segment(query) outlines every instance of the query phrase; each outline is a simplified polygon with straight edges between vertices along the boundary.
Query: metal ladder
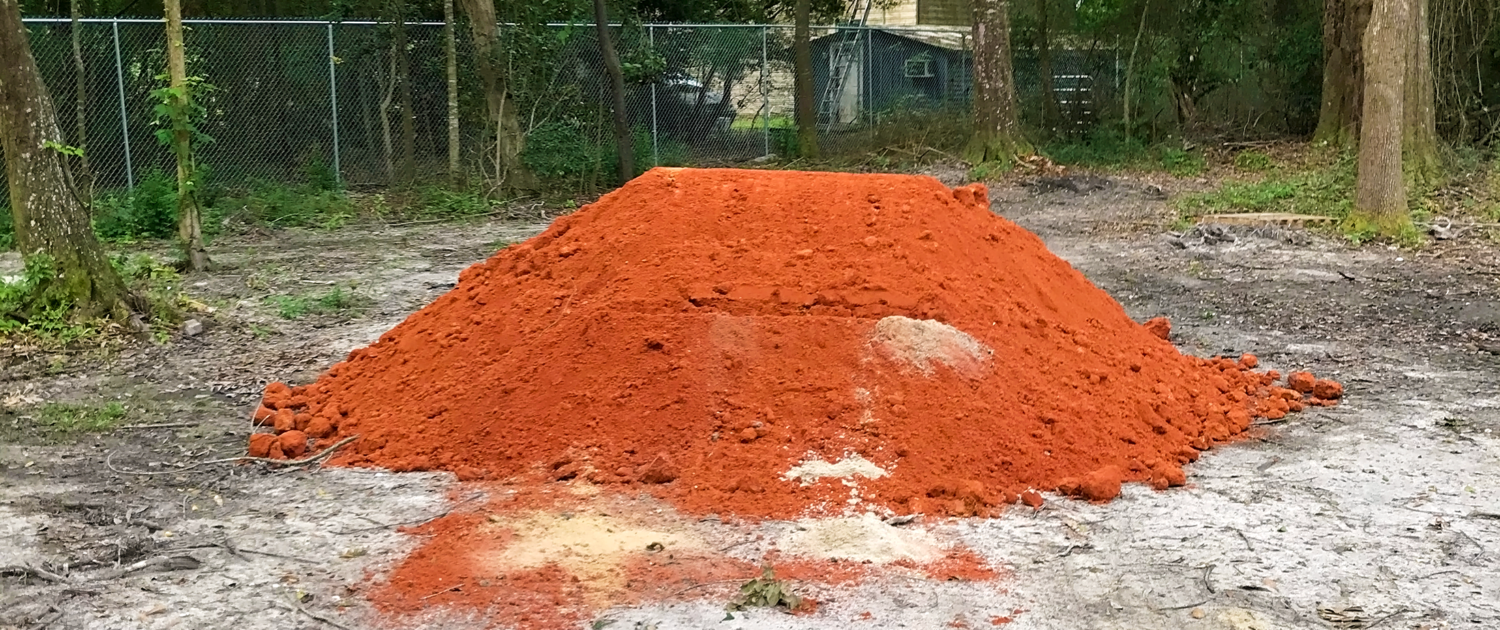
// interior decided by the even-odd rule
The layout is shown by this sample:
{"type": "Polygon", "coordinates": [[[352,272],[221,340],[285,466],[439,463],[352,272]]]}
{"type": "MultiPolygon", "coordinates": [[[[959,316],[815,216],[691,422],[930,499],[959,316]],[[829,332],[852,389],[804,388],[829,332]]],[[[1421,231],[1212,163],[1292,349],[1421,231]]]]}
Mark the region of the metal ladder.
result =
{"type": "Polygon", "coordinates": [[[839,123],[839,104],[842,98],[844,85],[855,62],[860,57],[859,46],[862,39],[868,36],[866,26],[875,0],[857,0],[850,3],[848,16],[843,25],[850,28],[841,28],[842,32],[837,42],[831,48],[831,57],[830,70],[819,107],[817,128],[826,131],[839,123]]]}

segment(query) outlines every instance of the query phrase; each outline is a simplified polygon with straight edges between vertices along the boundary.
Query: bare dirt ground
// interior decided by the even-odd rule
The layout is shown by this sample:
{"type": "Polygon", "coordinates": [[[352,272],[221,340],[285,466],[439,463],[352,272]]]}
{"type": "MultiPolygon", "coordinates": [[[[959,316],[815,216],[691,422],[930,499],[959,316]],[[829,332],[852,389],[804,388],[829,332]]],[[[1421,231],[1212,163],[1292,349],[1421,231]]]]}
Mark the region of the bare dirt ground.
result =
{"type": "MultiPolygon", "coordinates": [[[[1038,511],[1015,509],[998,519],[931,520],[915,525],[933,539],[973,549],[1003,573],[995,582],[931,581],[895,575],[846,586],[798,585],[823,603],[815,615],[792,616],[769,610],[724,615],[733,584],[702,588],[660,604],[604,610],[594,628],[939,628],[948,626],[1065,629],[1500,628],[1500,264],[1495,244],[1458,239],[1417,251],[1349,247],[1302,231],[1233,232],[1234,240],[1165,234],[1173,213],[1137,180],[1124,177],[1088,194],[1003,187],[992,192],[995,210],[1031,229],[1138,318],[1168,315],[1179,347],[1203,355],[1254,352],[1271,369],[1308,368],[1346,383],[1346,401],[1260,428],[1254,438],[1207,454],[1189,469],[1189,487],[1159,493],[1137,486],[1106,506],[1055,498],[1038,511]]],[[[242,454],[249,411],[267,381],[304,382],[448,289],[461,268],[544,226],[492,223],[369,228],[221,240],[213,250],[224,271],[186,278],[188,292],[216,308],[203,333],[107,356],[0,353],[0,628],[484,628],[482,620],[437,608],[421,618],[379,619],[361,594],[417,542],[397,529],[463,507],[469,499],[444,475],[330,469],[278,471],[229,464],[187,465],[242,454]],[[60,443],[24,429],[42,402],[123,402],[127,428],[60,443]],[[350,307],[285,320],[267,295],[316,294],[333,286],[362,296],[350,307]]],[[[712,544],[740,540],[731,555],[753,562],[794,529],[791,523],[707,524],[683,525],[712,544]]]]}

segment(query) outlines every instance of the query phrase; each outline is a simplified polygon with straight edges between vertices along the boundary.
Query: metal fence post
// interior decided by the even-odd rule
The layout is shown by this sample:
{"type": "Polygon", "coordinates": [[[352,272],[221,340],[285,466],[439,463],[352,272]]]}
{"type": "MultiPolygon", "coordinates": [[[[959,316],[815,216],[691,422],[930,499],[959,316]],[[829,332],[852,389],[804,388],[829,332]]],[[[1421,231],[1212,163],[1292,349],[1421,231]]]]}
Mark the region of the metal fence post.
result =
{"type": "Polygon", "coordinates": [[[121,128],[124,151],[125,171],[128,189],[133,191],[134,183],[128,118],[123,83],[123,66],[121,56],[119,28],[119,22],[116,18],[112,23],[113,41],[116,66],[117,90],[121,122],[121,128]]]}
{"type": "MultiPolygon", "coordinates": [[[[654,81],[651,85],[651,112],[652,148],[653,166],[660,166],[658,139],[657,94],[657,84],[661,81],[654,81]]],[[[654,39],[654,25],[648,25],[648,44],[653,55],[655,54],[654,39]]]]}
{"type": "Polygon", "coordinates": [[[328,68],[330,87],[331,113],[333,142],[332,152],[333,162],[333,170],[338,181],[342,182],[339,129],[339,111],[336,84],[335,53],[332,22],[328,22],[326,26],[328,55],[328,68]]]}
{"type": "Polygon", "coordinates": [[[762,100],[763,136],[763,156],[770,156],[770,121],[771,111],[769,97],[767,51],[768,27],[761,25],[762,35],[761,75],[760,79],[762,100]]]}

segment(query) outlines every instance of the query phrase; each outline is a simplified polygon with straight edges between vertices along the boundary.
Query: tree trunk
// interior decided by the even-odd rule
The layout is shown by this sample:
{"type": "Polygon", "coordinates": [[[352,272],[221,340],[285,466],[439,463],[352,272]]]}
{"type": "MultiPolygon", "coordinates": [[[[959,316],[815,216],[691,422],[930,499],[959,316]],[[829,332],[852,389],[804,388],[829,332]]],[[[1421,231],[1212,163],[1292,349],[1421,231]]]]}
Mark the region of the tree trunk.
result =
{"type": "Polygon", "coordinates": [[[90,205],[94,191],[94,181],[87,144],[87,69],[84,63],[81,47],[81,20],[83,12],[83,0],[71,0],[71,39],[75,76],[75,102],[76,136],[73,144],[81,151],[78,161],[79,168],[75,180],[85,206],[90,205]]]}
{"type": "Polygon", "coordinates": [[[1132,137],[1133,131],[1131,116],[1132,104],[1132,93],[1134,69],[1147,15],[1149,11],[1150,1],[1143,2],[1140,22],[1134,40],[1126,69],[1123,99],[1123,118],[1124,132],[1127,138],[1132,137]]]}
{"type": "Polygon", "coordinates": [[[180,4],[179,0],[164,0],[166,28],[169,83],[168,106],[171,111],[171,145],[176,160],[178,187],[178,234],[187,267],[190,271],[203,271],[209,268],[210,262],[202,236],[201,217],[195,194],[195,171],[192,154],[189,113],[192,97],[187,80],[180,4]]]}
{"type": "Polygon", "coordinates": [[[450,181],[456,184],[463,180],[460,165],[459,101],[454,5],[452,0],[443,0],[447,89],[448,170],[450,181]]]}
{"type": "Polygon", "coordinates": [[[124,321],[130,316],[125,285],[111,266],[93,232],[87,210],[72,192],[63,164],[64,155],[46,145],[63,142],[50,95],[41,80],[30,47],[17,0],[0,0],[0,151],[3,151],[17,248],[24,255],[46,254],[54,260],[56,275],[41,289],[71,300],[77,314],[85,318],[108,316],[124,321]]]}
{"type": "Polygon", "coordinates": [[[605,0],[592,0],[596,23],[596,32],[601,53],[610,81],[612,101],[612,114],[617,154],[618,175],[621,185],[628,181],[636,175],[633,160],[634,149],[632,135],[628,124],[625,100],[623,72],[609,28],[607,11],[605,0]]]}
{"type": "Polygon", "coordinates": [[[795,123],[797,127],[798,151],[800,157],[815,158],[820,155],[818,143],[817,119],[810,38],[810,0],[796,0],[794,10],[794,81],[795,123]]]}
{"type": "Polygon", "coordinates": [[[397,65],[394,49],[388,61],[388,69],[383,87],[383,94],[378,106],[378,110],[381,126],[383,154],[387,183],[395,183],[397,176],[394,158],[394,148],[389,112],[395,94],[397,77],[397,65]]]}
{"type": "Polygon", "coordinates": [[[1037,41],[1039,74],[1042,97],[1044,127],[1048,133],[1056,133],[1062,118],[1053,83],[1052,59],[1050,47],[1049,14],[1049,0],[1036,0],[1036,8],[1038,20],[1037,41]]]}
{"type": "Polygon", "coordinates": [[[524,144],[524,136],[521,130],[516,109],[511,101],[505,76],[497,62],[497,23],[493,0],[460,0],[460,5],[468,16],[474,45],[477,70],[480,75],[486,97],[487,128],[492,131],[494,151],[492,163],[493,173],[489,173],[492,188],[497,191],[530,190],[536,186],[535,177],[526,169],[521,160],[524,144]]]}
{"type": "Polygon", "coordinates": [[[976,164],[991,162],[1007,163],[1018,156],[1033,152],[1030,144],[1025,140],[1017,117],[1009,39],[1008,0],[970,0],[973,16],[972,35],[974,40],[973,99],[974,134],[966,151],[967,160],[976,164]]]}
{"type": "Polygon", "coordinates": [[[1402,175],[1403,105],[1407,56],[1405,42],[1412,29],[1408,25],[1410,0],[1375,0],[1364,41],[1364,100],[1362,109],[1357,178],[1354,209],[1349,219],[1349,226],[1357,231],[1386,237],[1395,236],[1410,228],[1404,180],[1402,175]]]}
{"type": "Polygon", "coordinates": [[[416,174],[414,112],[411,83],[410,62],[406,24],[406,3],[402,0],[397,0],[392,4],[395,15],[394,30],[394,51],[397,67],[396,72],[400,90],[401,132],[401,153],[397,180],[404,183],[412,180],[416,174]]]}
{"type": "Polygon", "coordinates": [[[1363,101],[1362,97],[1364,64],[1361,44],[1371,16],[1371,0],[1325,0],[1323,23],[1323,53],[1325,62],[1319,123],[1314,134],[1314,141],[1340,147],[1351,145],[1360,136],[1359,121],[1363,101]]]}
{"type": "Polygon", "coordinates": [[[1404,116],[1403,154],[1406,174],[1419,190],[1435,186],[1441,174],[1435,119],[1435,87],[1431,51],[1431,23],[1429,13],[1430,0],[1409,0],[1411,13],[1408,17],[1410,27],[1406,40],[1406,62],[1403,103],[1404,116]]]}

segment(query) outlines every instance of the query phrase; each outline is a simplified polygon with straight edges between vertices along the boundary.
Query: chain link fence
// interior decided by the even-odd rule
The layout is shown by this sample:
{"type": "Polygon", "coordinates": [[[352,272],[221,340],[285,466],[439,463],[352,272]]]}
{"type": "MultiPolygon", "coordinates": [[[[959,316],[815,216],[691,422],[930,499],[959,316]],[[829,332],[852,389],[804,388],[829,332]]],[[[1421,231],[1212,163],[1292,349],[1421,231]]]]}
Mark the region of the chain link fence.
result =
{"type": "MultiPolygon", "coordinates": [[[[210,139],[198,149],[199,160],[221,185],[258,180],[292,183],[334,178],[354,187],[448,178],[447,51],[443,24],[364,22],[187,20],[185,36],[189,71],[211,88],[197,96],[206,111],[197,126],[210,139]]],[[[791,27],[775,25],[635,25],[612,28],[628,76],[627,114],[636,136],[636,165],[727,165],[795,151],[791,27]]],[[[96,191],[129,189],[154,173],[168,174],[174,169],[170,151],[159,141],[155,91],[164,85],[164,26],[160,20],[85,19],[76,27],[66,19],[26,19],[35,58],[54,101],[66,143],[86,147],[87,165],[75,163],[76,175],[96,191]]],[[[910,134],[961,134],[967,124],[971,71],[967,28],[814,27],[812,43],[820,144],[825,154],[869,152],[910,134]]],[[[523,159],[543,179],[586,187],[607,186],[615,170],[608,83],[592,24],[499,28],[499,55],[527,145],[523,159]]],[[[1117,91],[1120,70],[1116,51],[1053,51],[1054,88],[1071,125],[1090,126],[1117,91]]],[[[468,27],[462,24],[455,30],[462,175],[476,175],[493,140],[486,135],[486,105],[468,27]]],[[[1016,51],[1017,89],[1027,118],[1040,118],[1040,83],[1034,54],[1016,51]]]]}

